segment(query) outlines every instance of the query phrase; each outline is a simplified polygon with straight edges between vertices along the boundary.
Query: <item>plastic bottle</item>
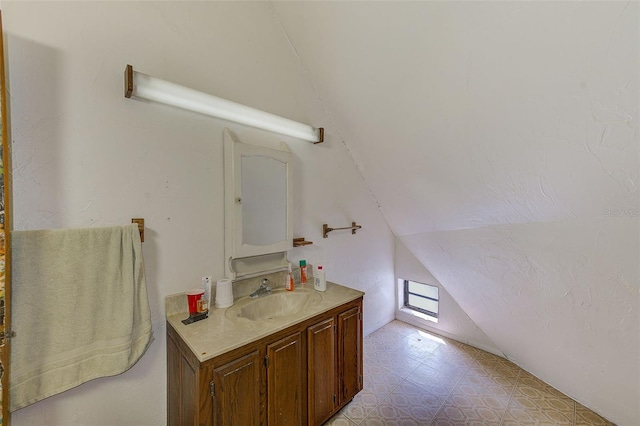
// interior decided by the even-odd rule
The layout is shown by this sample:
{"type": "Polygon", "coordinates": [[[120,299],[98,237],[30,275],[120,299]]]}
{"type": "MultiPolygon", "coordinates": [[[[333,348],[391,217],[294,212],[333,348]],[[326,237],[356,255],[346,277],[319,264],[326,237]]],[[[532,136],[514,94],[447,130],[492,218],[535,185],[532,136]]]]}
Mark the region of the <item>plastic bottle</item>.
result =
{"type": "Polygon", "coordinates": [[[204,290],[204,294],[203,298],[204,300],[203,304],[203,308],[207,307],[206,308],[207,313],[210,309],[211,301],[211,277],[207,276],[204,277],[202,277],[202,286],[204,290]]]}
{"type": "Polygon", "coordinates": [[[285,288],[288,291],[293,291],[294,289],[294,282],[291,265],[289,263],[288,270],[286,277],[285,288]]]}
{"type": "Polygon", "coordinates": [[[323,269],[322,265],[318,265],[316,274],[315,275],[314,288],[318,291],[325,291],[326,289],[326,281],[325,272],[323,269]]]}
{"type": "Polygon", "coordinates": [[[299,261],[300,269],[300,283],[303,284],[307,283],[307,269],[306,260],[301,260],[299,261]]]}

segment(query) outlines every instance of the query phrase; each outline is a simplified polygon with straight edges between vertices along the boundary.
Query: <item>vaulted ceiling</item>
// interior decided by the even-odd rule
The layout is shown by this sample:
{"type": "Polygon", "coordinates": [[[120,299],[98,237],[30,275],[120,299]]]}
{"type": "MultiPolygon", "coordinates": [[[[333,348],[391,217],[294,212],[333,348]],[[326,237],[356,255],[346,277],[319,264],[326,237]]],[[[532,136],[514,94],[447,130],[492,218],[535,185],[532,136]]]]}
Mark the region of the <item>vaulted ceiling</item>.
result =
{"type": "Polygon", "coordinates": [[[438,280],[479,327],[512,360],[574,398],[622,424],[640,423],[637,401],[640,397],[639,236],[638,172],[639,168],[639,2],[272,2],[273,9],[330,119],[333,133],[346,145],[395,235],[438,280]]]}

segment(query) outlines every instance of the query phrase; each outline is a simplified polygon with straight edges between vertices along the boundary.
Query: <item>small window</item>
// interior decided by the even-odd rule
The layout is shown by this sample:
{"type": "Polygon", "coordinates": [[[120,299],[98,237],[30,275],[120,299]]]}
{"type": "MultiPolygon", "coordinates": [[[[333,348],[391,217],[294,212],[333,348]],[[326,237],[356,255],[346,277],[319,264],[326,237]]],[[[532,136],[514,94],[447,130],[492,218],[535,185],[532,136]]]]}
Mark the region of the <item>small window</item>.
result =
{"type": "Polygon", "coordinates": [[[439,291],[439,287],[407,280],[404,280],[404,307],[420,312],[438,319],[439,291]]]}

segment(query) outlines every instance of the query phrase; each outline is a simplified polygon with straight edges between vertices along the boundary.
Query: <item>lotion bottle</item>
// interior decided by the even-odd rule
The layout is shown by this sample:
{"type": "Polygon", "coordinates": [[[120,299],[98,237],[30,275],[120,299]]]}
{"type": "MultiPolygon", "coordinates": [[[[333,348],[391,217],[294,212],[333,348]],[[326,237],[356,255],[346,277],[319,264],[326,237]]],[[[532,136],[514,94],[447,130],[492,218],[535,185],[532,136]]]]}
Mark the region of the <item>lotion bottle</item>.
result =
{"type": "Polygon", "coordinates": [[[314,286],[315,290],[320,291],[326,291],[326,281],[325,272],[323,269],[322,265],[318,265],[316,275],[315,273],[314,286]]]}
{"type": "Polygon", "coordinates": [[[294,289],[294,281],[293,277],[291,264],[289,264],[288,269],[287,275],[286,276],[285,289],[288,291],[293,291],[294,289]]]}

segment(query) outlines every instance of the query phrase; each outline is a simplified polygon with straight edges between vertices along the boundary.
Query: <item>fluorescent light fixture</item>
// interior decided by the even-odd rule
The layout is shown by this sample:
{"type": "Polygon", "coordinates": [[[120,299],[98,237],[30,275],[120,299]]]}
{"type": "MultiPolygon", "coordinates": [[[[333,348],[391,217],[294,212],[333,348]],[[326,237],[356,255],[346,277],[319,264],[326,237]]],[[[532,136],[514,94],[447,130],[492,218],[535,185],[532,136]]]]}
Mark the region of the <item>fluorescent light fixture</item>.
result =
{"type": "Polygon", "coordinates": [[[221,98],[156,78],[133,70],[132,65],[127,65],[125,72],[125,97],[129,98],[133,97],[161,103],[258,128],[316,143],[322,143],[324,138],[324,129],[314,127],[221,98]]]}

